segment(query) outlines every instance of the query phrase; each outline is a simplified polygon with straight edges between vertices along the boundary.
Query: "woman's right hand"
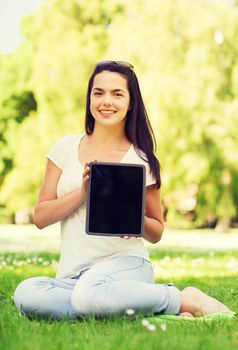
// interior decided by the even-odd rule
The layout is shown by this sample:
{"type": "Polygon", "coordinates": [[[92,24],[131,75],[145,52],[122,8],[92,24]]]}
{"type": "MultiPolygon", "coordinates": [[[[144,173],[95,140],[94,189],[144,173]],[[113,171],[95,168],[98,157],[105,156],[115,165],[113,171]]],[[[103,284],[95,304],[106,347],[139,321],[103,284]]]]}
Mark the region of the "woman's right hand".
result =
{"type": "Polygon", "coordinates": [[[82,197],[84,201],[86,201],[87,195],[87,187],[89,179],[90,170],[89,163],[85,163],[84,168],[84,170],[82,176],[82,188],[81,186],[82,193],[82,197]]]}
{"type": "Polygon", "coordinates": [[[55,165],[52,161],[48,160],[44,179],[34,210],[34,222],[37,227],[41,229],[45,227],[60,221],[70,215],[76,210],[86,201],[87,195],[87,184],[88,186],[90,168],[88,163],[86,163],[84,169],[82,177],[82,183],[79,188],[68,193],[62,197],[58,198],[57,193],[57,185],[61,176],[62,170],[55,165]]]}

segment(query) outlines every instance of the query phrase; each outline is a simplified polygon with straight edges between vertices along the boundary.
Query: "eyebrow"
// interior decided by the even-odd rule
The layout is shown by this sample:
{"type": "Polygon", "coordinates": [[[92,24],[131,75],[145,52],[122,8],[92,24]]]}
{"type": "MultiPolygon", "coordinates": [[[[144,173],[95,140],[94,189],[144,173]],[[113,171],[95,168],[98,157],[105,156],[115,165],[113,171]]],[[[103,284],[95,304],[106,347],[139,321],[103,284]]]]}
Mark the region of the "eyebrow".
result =
{"type": "MultiPolygon", "coordinates": [[[[120,92],[125,93],[125,90],[121,89],[113,89],[112,92],[120,92]]],[[[96,90],[100,91],[104,91],[104,89],[96,87],[95,88],[94,86],[93,91],[96,90]]]]}

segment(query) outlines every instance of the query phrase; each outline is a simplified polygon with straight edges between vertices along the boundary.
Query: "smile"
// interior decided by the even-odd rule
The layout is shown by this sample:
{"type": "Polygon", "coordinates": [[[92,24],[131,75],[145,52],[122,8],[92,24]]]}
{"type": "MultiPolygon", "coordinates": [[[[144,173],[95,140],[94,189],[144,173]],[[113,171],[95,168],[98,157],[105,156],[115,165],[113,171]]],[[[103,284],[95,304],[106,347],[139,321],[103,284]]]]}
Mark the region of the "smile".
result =
{"type": "Polygon", "coordinates": [[[99,111],[102,115],[107,116],[114,114],[116,111],[112,110],[99,110],[99,111]]]}

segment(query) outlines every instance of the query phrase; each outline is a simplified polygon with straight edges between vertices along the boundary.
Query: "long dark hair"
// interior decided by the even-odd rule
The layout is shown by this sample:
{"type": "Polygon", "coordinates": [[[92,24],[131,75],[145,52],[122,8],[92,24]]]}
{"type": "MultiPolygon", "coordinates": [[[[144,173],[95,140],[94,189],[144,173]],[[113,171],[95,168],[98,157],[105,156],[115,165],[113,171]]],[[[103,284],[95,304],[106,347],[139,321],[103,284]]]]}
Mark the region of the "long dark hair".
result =
{"type": "Polygon", "coordinates": [[[156,189],[160,188],[161,184],[160,167],[159,162],[154,153],[156,146],[156,140],[145,107],[142,97],[137,77],[131,64],[119,61],[104,61],[97,64],[89,80],[87,93],[86,104],[85,129],[86,133],[89,135],[93,133],[95,121],[90,110],[90,96],[95,76],[99,73],[103,71],[117,72],[126,77],[130,96],[130,104],[131,108],[127,112],[125,128],[125,132],[128,139],[133,145],[138,155],[144,160],[149,163],[150,170],[156,181],[156,189]]]}

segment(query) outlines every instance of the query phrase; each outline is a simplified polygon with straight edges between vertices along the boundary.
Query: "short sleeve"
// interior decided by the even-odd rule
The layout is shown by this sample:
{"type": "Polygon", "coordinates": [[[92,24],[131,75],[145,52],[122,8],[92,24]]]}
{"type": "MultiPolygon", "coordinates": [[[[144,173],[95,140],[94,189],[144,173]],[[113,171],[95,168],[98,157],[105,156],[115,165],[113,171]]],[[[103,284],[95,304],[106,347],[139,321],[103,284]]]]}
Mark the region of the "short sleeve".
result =
{"type": "Polygon", "coordinates": [[[66,136],[62,138],[57,140],[53,145],[49,151],[46,157],[46,158],[50,160],[61,169],[63,169],[64,163],[67,156],[69,145],[69,141],[70,137],[68,136],[66,136]]]}
{"type": "Polygon", "coordinates": [[[141,153],[142,158],[137,154],[136,154],[138,158],[139,162],[140,163],[144,165],[146,169],[146,187],[150,185],[152,185],[156,184],[156,179],[152,173],[150,167],[147,156],[146,155],[143,151],[139,150],[140,155],[141,153]]]}
{"type": "Polygon", "coordinates": [[[151,185],[156,184],[156,180],[152,173],[151,173],[150,169],[149,164],[145,162],[144,164],[146,168],[146,186],[147,186],[151,185]]]}

